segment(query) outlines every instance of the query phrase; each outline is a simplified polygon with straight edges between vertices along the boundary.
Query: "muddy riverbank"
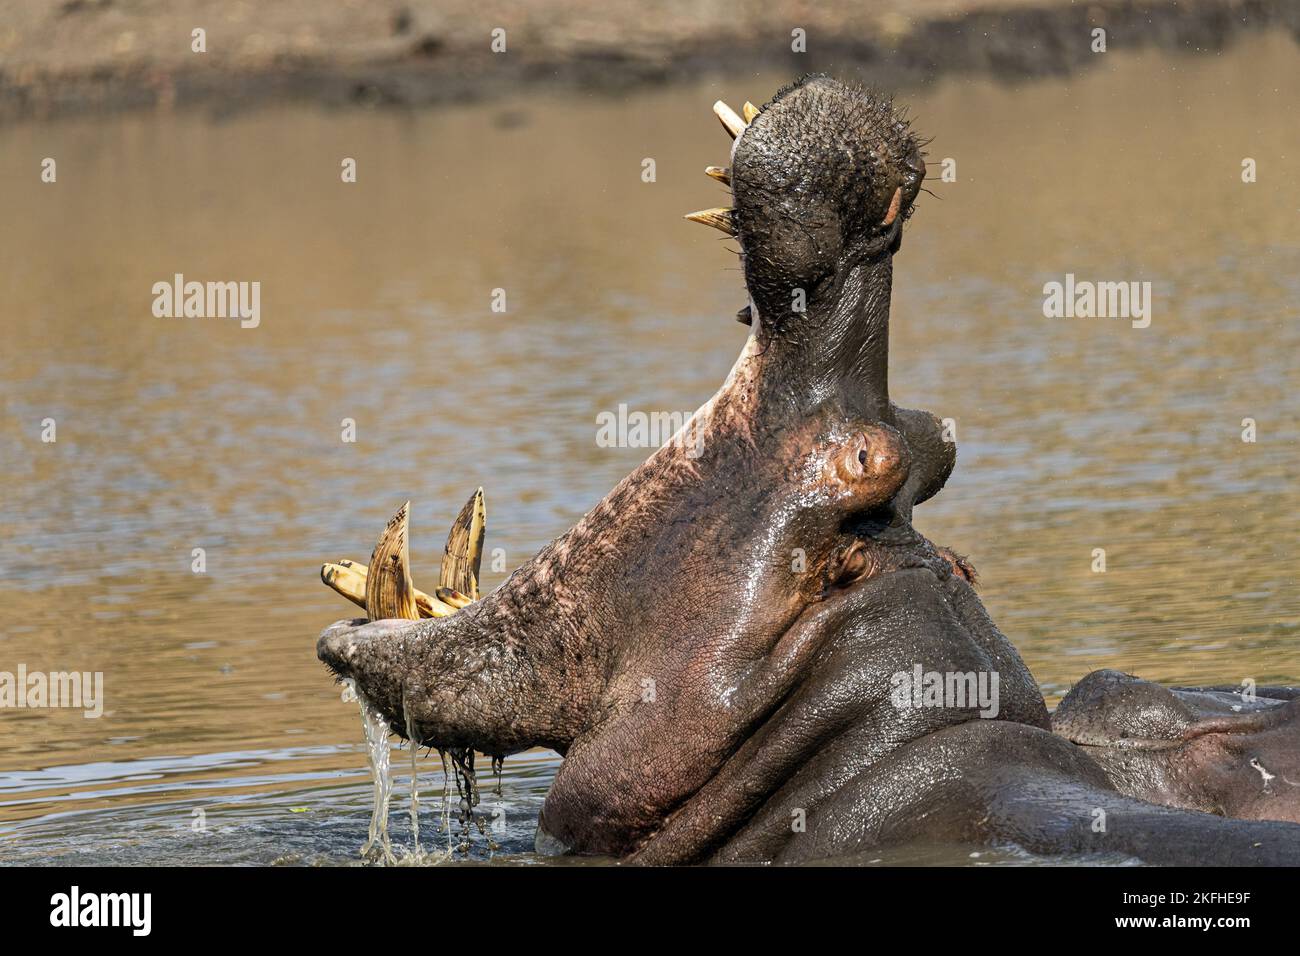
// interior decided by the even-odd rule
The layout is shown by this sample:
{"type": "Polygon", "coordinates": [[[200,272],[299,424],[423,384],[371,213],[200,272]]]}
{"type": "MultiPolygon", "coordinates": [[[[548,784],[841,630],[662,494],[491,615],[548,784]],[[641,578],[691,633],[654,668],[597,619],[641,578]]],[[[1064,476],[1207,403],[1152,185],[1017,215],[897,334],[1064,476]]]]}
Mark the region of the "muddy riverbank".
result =
{"type": "Polygon", "coordinates": [[[586,0],[482,5],[471,0],[285,1],[263,9],[250,2],[217,3],[210,0],[0,0],[0,121],[130,109],[200,108],[223,114],[274,104],[409,106],[461,102],[530,89],[573,89],[601,93],[772,68],[795,75],[824,69],[894,88],[918,86],[946,73],[985,74],[1007,79],[1068,74],[1099,62],[1094,29],[1105,29],[1106,53],[1155,49],[1193,53],[1220,51],[1243,35],[1279,28],[1300,39],[1300,5],[1288,0],[1198,0],[1077,4],[1064,0],[885,0],[881,3],[664,0],[660,3],[612,4],[586,0]]]}

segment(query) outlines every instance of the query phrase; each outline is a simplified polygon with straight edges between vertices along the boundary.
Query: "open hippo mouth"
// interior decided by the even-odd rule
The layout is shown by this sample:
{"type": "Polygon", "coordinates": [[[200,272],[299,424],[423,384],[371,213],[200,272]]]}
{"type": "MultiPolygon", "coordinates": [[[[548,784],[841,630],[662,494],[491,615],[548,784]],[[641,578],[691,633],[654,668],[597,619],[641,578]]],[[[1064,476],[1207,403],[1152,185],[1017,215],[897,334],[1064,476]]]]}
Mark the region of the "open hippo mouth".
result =
{"type": "Polygon", "coordinates": [[[731,186],[734,204],[687,217],[733,235],[740,243],[751,331],[732,373],[676,439],[660,448],[567,531],[480,601],[476,599],[482,499],[472,499],[454,526],[435,595],[418,595],[409,579],[404,511],[386,531],[367,569],[327,565],[325,577],[366,607],[373,623],[340,621],[320,635],[317,653],[336,675],[350,679],[399,734],[429,746],[502,756],[540,745],[565,755],[539,820],[538,847],[655,862],[809,859],[923,835],[946,820],[944,836],[986,842],[996,835],[1035,845],[1022,820],[1041,818],[1043,846],[1069,844],[1060,805],[1036,817],[1012,796],[1040,792],[1042,774],[1065,781],[1085,833],[1098,800],[1118,798],[1100,770],[1071,744],[1052,734],[1037,683],[974,595],[970,566],[912,528],[912,508],[941,490],[955,462],[955,447],[933,414],[896,407],[888,396],[888,330],[893,262],[925,172],[920,144],[889,100],[818,75],[783,88],[764,108],[714,109],[735,141],[729,168],[709,167],[709,176],[731,186]],[[916,671],[987,676],[998,696],[992,709],[971,699],[915,708],[896,703],[897,677],[916,671]],[[993,754],[1014,755],[1020,777],[987,778],[993,754]],[[1014,819],[997,835],[990,822],[1014,811],[1014,819]],[[960,809],[937,815],[933,801],[960,809]]]}

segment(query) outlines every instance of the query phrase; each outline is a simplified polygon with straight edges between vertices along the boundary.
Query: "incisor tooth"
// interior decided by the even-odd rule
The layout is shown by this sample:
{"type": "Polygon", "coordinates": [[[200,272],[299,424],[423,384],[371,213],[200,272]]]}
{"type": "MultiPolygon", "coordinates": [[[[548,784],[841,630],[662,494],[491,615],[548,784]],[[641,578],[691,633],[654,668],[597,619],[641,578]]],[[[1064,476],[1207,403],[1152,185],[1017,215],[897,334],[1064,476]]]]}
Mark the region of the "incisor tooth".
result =
{"type": "Polygon", "coordinates": [[[465,607],[473,603],[474,599],[456,589],[449,587],[439,587],[436,591],[437,598],[444,603],[458,609],[465,607]]]}
{"type": "Polygon", "coordinates": [[[730,186],[731,182],[731,173],[728,167],[707,166],[705,172],[709,177],[726,185],[730,186]]]}
{"type": "Polygon", "coordinates": [[[480,487],[462,509],[451,529],[444,551],[439,592],[445,592],[453,601],[448,603],[415,588],[410,576],[408,534],[409,500],[388,523],[371,557],[368,567],[347,559],[322,565],[321,580],[344,597],[363,607],[371,620],[390,618],[412,619],[448,616],[477,599],[479,573],[486,515],[483,492],[480,487]]]}
{"type": "Polygon", "coordinates": [[[759,110],[752,102],[746,101],[742,107],[743,117],[746,124],[751,123],[759,114],[759,110]]]}
{"type": "Polygon", "coordinates": [[[745,121],[720,99],[713,105],[713,111],[733,139],[739,137],[744,131],[746,127],[745,121]]]}
{"type": "MultiPolygon", "coordinates": [[[[347,559],[342,559],[337,562],[323,565],[321,571],[322,581],[341,595],[363,608],[366,606],[366,579],[368,575],[366,565],[347,559]]],[[[413,592],[416,605],[422,617],[427,618],[451,616],[458,608],[448,605],[416,588],[413,592]]]]}
{"type": "Polygon", "coordinates": [[[395,618],[414,620],[420,618],[414,597],[414,587],[410,576],[408,541],[409,500],[398,511],[386,526],[371,556],[366,579],[365,604],[367,615],[371,620],[395,618]]]}
{"type": "Polygon", "coordinates": [[[444,550],[440,573],[440,588],[451,588],[466,595],[472,600],[477,600],[479,596],[478,583],[485,530],[486,510],[483,490],[480,486],[465,504],[451,526],[444,550]]]}
{"type": "Polygon", "coordinates": [[[337,563],[327,563],[321,566],[321,580],[338,593],[361,607],[365,607],[365,575],[349,561],[341,561],[337,563]]]}
{"type": "Polygon", "coordinates": [[[707,225],[720,230],[730,236],[735,236],[735,231],[732,216],[732,210],[728,208],[713,208],[692,213],[685,216],[687,220],[707,225]]]}

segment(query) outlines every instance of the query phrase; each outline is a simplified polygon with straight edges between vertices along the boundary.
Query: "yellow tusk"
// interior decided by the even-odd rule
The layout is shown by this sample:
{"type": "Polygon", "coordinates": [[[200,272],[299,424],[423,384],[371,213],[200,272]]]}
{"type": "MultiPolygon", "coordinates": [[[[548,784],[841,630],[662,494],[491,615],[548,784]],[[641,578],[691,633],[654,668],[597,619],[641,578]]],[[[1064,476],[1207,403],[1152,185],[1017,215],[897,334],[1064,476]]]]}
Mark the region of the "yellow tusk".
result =
{"type": "Polygon", "coordinates": [[[750,102],[746,101],[742,108],[743,117],[746,124],[751,123],[759,114],[759,109],[750,102]]]}
{"type": "Polygon", "coordinates": [[[707,166],[705,171],[707,176],[726,185],[730,186],[731,182],[731,173],[728,167],[707,166]]]}
{"type": "Polygon", "coordinates": [[[441,566],[439,583],[441,587],[454,589],[467,595],[474,601],[479,597],[478,582],[485,531],[486,514],[484,492],[480,486],[465,504],[451,526],[446,542],[441,566]]]}
{"type": "Polygon", "coordinates": [[[323,564],[321,570],[321,580],[328,586],[352,602],[364,608],[365,604],[365,575],[349,562],[345,561],[335,564],[323,564]]]}
{"type": "Polygon", "coordinates": [[[713,111],[733,139],[737,138],[744,132],[746,125],[743,119],[723,101],[719,100],[713,105],[713,111]]]}
{"type": "MultiPolygon", "coordinates": [[[[335,563],[322,565],[321,576],[323,582],[344,597],[361,607],[365,607],[366,580],[368,573],[366,566],[348,559],[342,559],[335,563]]],[[[448,605],[416,588],[413,592],[416,604],[421,616],[425,618],[445,617],[455,613],[458,608],[448,605]]]]}
{"type": "Polygon", "coordinates": [[[436,591],[437,598],[444,603],[458,609],[465,607],[473,603],[473,599],[453,588],[447,587],[439,587],[436,591]]]}
{"type": "Polygon", "coordinates": [[[902,189],[900,185],[896,190],[893,196],[885,218],[880,225],[886,227],[890,226],[897,217],[901,208],[902,189]]]}
{"type": "Polygon", "coordinates": [[[735,236],[732,214],[732,210],[728,208],[713,208],[692,213],[685,216],[687,220],[707,225],[720,230],[730,236],[735,236]]]}
{"type": "Polygon", "coordinates": [[[414,589],[410,574],[408,540],[409,500],[398,511],[386,526],[372,554],[367,572],[365,605],[368,617],[372,620],[395,618],[415,620],[420,617],[414,598],[414,589]]]}

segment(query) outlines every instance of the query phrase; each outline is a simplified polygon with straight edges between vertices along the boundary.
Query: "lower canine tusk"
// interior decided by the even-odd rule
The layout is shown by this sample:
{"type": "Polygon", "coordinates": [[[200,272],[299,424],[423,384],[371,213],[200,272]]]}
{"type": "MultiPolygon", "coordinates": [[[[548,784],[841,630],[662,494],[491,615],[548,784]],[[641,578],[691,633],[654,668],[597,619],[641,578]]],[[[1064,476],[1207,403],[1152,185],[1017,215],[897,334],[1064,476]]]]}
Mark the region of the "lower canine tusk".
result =
{"type": "Polygon", "coordinates": [[[467,595],[471,600],[477,600],[479,596],[478,584],[485,531],[486,512],[483,488],[479,487],[466,503],[452,524],[445,546],[440,572],[440,587],[455,589],[467,595]]]}
{"type": "Polygon", "coordinates": [[[415,601],[409,563],[408,534],[409,500],[398,511],[386,526],[371,556],[366,579],[366,613],[371,620],[394,618],[414,620],[420,617],[415,601]]]}

